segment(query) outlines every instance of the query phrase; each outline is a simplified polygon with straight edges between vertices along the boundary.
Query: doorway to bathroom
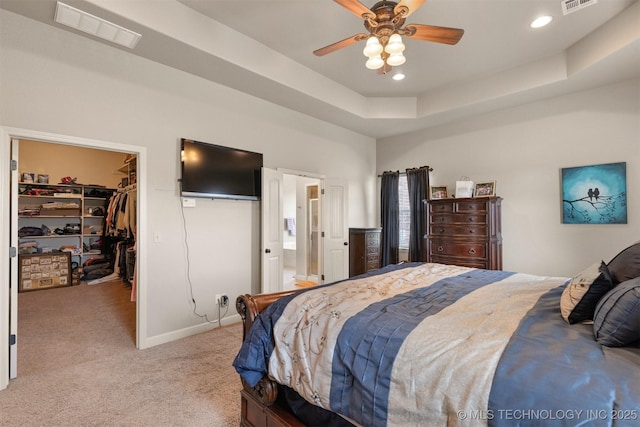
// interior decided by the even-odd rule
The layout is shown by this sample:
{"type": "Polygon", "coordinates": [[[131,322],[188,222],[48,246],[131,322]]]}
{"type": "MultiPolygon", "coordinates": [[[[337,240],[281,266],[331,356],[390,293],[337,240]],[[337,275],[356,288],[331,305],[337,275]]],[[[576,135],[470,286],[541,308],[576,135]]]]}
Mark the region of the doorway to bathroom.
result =
{"type": "Polygon", "coordinates": [[[319,203],[320,179],[290,174],[283,174],[283,251],[284,265],[283,290],[313,286],[318,284],[320,247],[320,232],[321,216],[319,203]]]}

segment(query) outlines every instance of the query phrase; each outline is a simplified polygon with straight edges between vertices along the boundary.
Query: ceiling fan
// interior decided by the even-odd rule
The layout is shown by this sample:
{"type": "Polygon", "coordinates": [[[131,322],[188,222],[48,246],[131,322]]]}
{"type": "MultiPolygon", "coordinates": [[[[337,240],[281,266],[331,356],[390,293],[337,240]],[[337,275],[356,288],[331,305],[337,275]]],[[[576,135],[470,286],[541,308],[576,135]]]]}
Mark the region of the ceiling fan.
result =
{"type": "Polygon", "coordinates": [[[369,34],[361,33],[313,51],[316,56],[322,56],[361,41],[368,40],[363,52],[369,59],[365,62],[368,69],[377,69],[379,73],[384,74],[391,70],[391,67],[403,64],[406,59],[403,55],[404,47],[401,37],[413,39],[454,45],[458,43],[464,33],[463,29],[417,24],[409,24],[403,27],[406,18],[423,4],[426,0],[379,1],[369,9],[358,0],[333,0],[351,12],[364,20],[364,25],[369,34]]]}

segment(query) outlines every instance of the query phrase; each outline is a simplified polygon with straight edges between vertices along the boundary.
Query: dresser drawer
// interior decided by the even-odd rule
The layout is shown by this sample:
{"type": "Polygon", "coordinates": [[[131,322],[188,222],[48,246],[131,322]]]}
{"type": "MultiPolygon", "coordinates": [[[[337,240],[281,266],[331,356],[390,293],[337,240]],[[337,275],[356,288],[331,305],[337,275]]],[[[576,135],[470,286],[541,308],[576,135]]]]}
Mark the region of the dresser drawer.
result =
{"type": "Polygon", "coordinates": [[[379,247],[380,239],[380,233],[370,233],[365,236],[366,246],[371,247],[375,246],[377,250],[378,245],[379,247]]]}
{"type": "Polygon", "coordinates": [[[456,256],[472,258],[486,258],[487,254],[486,243],[460,242],[456,242],[436,240],[432,240],[429,245],[430,255],[439,255],[456,256]]]}
{"type": "Polygon", "coordinates": [[[485,269],[489,269],[489,264],[487,260],[479,259],[465,258],[446,256],[432,255],[430,262],[435,263],[447,264],[452,265],[456,265],[473,268],[485,269]]]}
{"type": "Polygon", "coordinates": [[[465,200],[463,201],[458,201],[456,204],[456,212],[487,212],[487,202],[483,201],[475,200],[465,200]]]}
{"type": "Polygon", "coordinates": [[[430,222],[433,224],[451,224],[456,223],[479,224],[486,224],[487,220],[487,215],[482,213],[475,214],[471,213],[450,213],[446,214],[434,214],[430,216],[430,222]]]}
{"type": "Polygon", "coordinates": [[[454,212],[454,202],[448,202],[444,203],[440,202],[442,203],[433,204],[429,204],[429,208],[430,212],[435,213],[449,213],[454,212]]]}
{"type": "Polygon", "coordinates": [[[483,238],[487,236],[487,226],[483,224],[453,225],[445,223],[446,224],[431,224],[429,228],[429,234],[434,237],[441,236],[455,236],[476,237],[483,238]]]}

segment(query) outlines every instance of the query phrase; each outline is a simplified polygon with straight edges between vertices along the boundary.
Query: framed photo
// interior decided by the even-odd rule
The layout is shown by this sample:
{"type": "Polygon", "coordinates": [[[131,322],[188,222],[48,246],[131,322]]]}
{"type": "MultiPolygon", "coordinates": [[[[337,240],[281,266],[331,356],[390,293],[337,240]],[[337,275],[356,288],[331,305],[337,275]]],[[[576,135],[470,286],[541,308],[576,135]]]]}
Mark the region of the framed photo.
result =
{"type": "Polygon", "coordinates": [[[495,196],[495,189],[496,181],[490,181],[488,182],[480,182],[476,183],[475,188],[475,197],[490,197],[495,196]]]}
{"type": "Polygon", "coordinates": [[[627,224],[627,195],[626,162],[562,168],[561,173],[562,205],[562,224],[627,224]]]}
{"type": "Polygon", "coordinates": [[[447,186],[430,186],[430,190],[429,195],[430,195],[430,199],[434,200],[437,199],[444,199],[448,198],[448,193],[447,186]]]}

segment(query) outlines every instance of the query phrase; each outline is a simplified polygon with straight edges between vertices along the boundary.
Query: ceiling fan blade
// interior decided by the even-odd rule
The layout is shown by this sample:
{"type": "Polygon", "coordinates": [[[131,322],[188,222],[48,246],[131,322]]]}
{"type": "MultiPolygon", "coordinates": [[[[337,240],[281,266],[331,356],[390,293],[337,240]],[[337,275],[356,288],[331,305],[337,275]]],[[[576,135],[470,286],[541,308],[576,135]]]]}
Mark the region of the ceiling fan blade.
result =
{"type": "Polygon", "coordinates": [[[426,0],[402,0],[394,7],[394,13],[398,14],[403,8],[407,8],[407,12],[403,15],[404,19],[416,10],[425,3],[426,0]]]}
{"type": "Polygon", "coordinates": [[[339,4],[352,13],[363,19],[371,18],[375,18],[376,15],[368,8],[357,0],[333,0],[339,4]]]}
{"type": "Polygon", "coordinates": [[[463,29],[427,25],[415,24],[409,24],[404,27],[405,32],[404,37],[420,40],[454,45],[458,43],[464,33],[463,29]]]}
{"type": "Polygon", "coordinates": [[[361,41],[367,39],[370,35],[362,33],[358,34],[337,42],[316,50],[313,53],[317,56],[322,56],[340,49],[351,45],[361,41]]]}

